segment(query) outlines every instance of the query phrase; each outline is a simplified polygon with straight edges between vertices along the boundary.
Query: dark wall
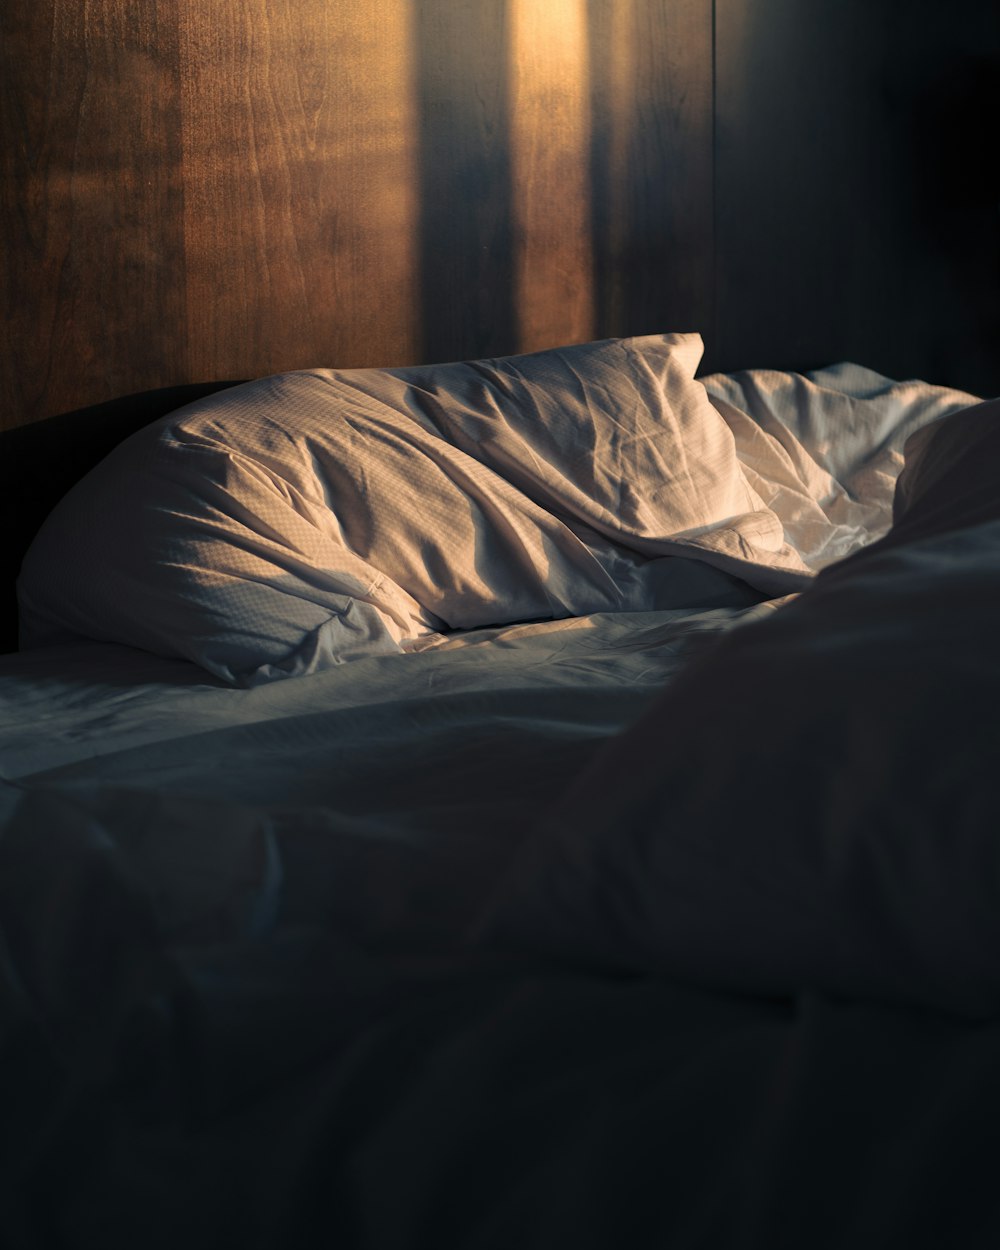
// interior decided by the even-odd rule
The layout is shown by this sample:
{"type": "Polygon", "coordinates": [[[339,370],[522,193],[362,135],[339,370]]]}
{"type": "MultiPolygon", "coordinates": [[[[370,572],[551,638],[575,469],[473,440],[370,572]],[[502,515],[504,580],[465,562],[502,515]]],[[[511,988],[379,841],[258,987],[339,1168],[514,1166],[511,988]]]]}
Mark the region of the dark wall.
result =
{"type": "Polygon", "coordinates": [[[895,377],[922,377],[991,395],[1000,392],[1000,184],[995,153],[1000,129],[1000,5],[974,0],[748,0],[717,0],[716,153],[717,359],[724,368],[767,365],[796,368],[843,359],[857,360],[895,377]]]}
{"type": "Polygon", "coordinates": [[[0,425],[9,427],[141,389],[320,365],[354,366],[508,353],[597,336],[699,329],[707,340],[706,368],[805,367],[851,357],[895,376],[914,375],[995,394],[1000,388],[997,351],[998,197],[995,146],[999,6],[968,0],[545,0],[212,0],[104,0],[98,5],[12,0],[0,6],[0,120],[3,348],[0,357],[0,425]]]}

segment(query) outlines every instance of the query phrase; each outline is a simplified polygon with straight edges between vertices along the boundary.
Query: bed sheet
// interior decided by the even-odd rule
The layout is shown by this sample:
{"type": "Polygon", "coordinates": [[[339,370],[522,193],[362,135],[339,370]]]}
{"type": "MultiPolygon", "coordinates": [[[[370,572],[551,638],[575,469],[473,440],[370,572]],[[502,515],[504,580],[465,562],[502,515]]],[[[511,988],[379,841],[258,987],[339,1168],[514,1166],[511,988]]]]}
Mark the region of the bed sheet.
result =
{"type": "MultiPolygon", "coordinates": [[[[634,613],[600,613],[589,616],[480,629],[439,636],[412,653],[368,657],[301,679],[253,689],[234,689],[188,662],[160,658],[130,648],[94,643],[68,644],[0,657],[0,775],[12,779],[128,749],[204,733],[269,722],[287,727],[290,718],[351,712],[348,737],[359,737],[366,708],[379,721],[376,735],[388,733],[394,705],[439,700],[444,694],[478,693],[486,699],[514,690],[533,691],[540,705],[595,689],[651,690],[668,678],[685,655],[736,623],[767,615],[786,599],[774,599],[748,609],[674,610],[634,613]]],[[[485,718],[490,710],[484,706],[476,714],[485,718]]]]}
{"type": "Polygon", "coordinates": [[[195,667],[112,648],[79,646],[12,659],[0,665],[0,774],[20,793],[18,822],[38,835],[24,850],[29,859],[87,856],[88,827],[98,828],[110,854],[158,893],[174,933],[212,923],[254,927],[319,921],[339,934],[377,949],[446,950],[461,937],[531,823],[582,768],[597,747],[635,719],[683,662],[729,629],[773,614],[779,603],[773,600],[750,609],[616,614],[474,631],[417,654],[373,657],[320,674],[245,691],[211,682],[195,667]]]}
{"type": "MultiPolygon", "coordinates": [[[[68,795],[36,790],[43,818],[0,839],[2,1069],[1,1073],[0,1198],[6,1250],[59,1244],[68,1250],[240,1246],[255,1250],[341,1244],[361,1250],[550,1250],[551,1246],[668,1245],[680,1250],[894,1249],[925,1244],[991,1248],[1000,1234],[994,1163],[1000,1149],[1000,1025],[964,1025],[936,1014],[804,995],[793,1001],[719,993],[654,977],[613,977],[408,950],[375,951],[344,937],[319,913],[289,922],[241,910],[231,892],[246,876],[207,877],[205,895],[220,895],[200,915],[172,913],[170,863],[145,864],[68,795]],[[46,846],[46,871],[25,852],[43,831],[61,835],[46,846]]],[[[200,840],[233,832],[224,825],[198,830],[200,840]]],[[[177,836],[178,826],[146,832],[177,836]]]]}
{"type": "Polygon", "coordinates": [[[83,1036],[46,1035],[26,1013],[1,1075],[6,1141],[0,1185],[7,1250],[54,1244],[69,1250],[241,1246],[256,1250],[335,1244],[362,1250],[550,1250],[555,1246],[668,1245],[676,1250],[900,1250],[934,1244],[988,1250],[1000,1234],[994,1163],[1000,1146],[999,1027],[968,1029],[932,1016],[808,998],[789,1005],[711,993],[663,981],[419,967],[377,960],[302,930],[266,945],[151,948],[137,916],[119,930],[118,1008],[83,1036]]]}

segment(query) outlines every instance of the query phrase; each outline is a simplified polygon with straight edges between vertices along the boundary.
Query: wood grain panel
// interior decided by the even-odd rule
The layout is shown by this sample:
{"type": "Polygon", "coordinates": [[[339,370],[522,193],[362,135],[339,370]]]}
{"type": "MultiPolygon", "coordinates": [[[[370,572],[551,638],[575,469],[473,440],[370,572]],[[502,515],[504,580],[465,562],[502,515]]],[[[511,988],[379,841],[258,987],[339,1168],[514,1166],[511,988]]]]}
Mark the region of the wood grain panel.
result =
{"type": "Polygon", "coordinates": [[[427,361],[509,354],[517,350],[512,267],[513,241],[509,121],[508,0],[415,0],[414,12],[419,129],[421,356],[427,361]]]}
{"type": "Polygon", "coordinates": [[[511,0],[509,125],[511,145],[514,293],[518,351],[533,351],[565,343],[587,341],[594,336],[594,301],[591,236],[590,123],[588,35],[585,0],[511,0]]]}
{"type": "Polygon", "coordinates": [[[996,162],[991,157],[1000,88],[1000,8],[973,0],[829,0],[804,6],[795,0],[144,0],[5,0],[0,7],[0,314],[0,425],[11,426],[141,389],[319,364],[350,366],[495,355],[593,336],[699,329],[707,340],[705,368],[806,367],[850,357],[895,376],[918,375],[991,394],[1000,388],[996,162]]]}
{"type": "Polygon", "coordinates": [[[713,6],[710,0],[592,0],[588,3],[592,123],[591,163],[594,264],[598,335],[614,335],[693,330],[703,332],[711,352],[714,311],[713,273],[713,6]]]}
{"type": "Polygon", "coordinates": [[[415,354],[416,135],[410,60],[412,49],[408,0],[355,0],[350,5],[298,0],[216,0],[209,8],[199,0],[180,0],[185,169],[185,230],[192,374],[199,376],[243,376],[316,365],[353,366],[410,362],[415,354]]]}
{"type": "Polygon", "coordinates": [[[360,0],[338,5],[321,0],[102,0],[102,4],[12,0],[2,9],[5,281],[4,419],[9,425],[147,387],[325,364],[351,366],[501,354],[589,336],[701,325],[711,229],[709,0],[360,0]]]}
{"type": "Polygon", "coordinates": [[[634,197],[630,184],[630,129],[635,113],[635,86],[633,80],[633,39],[634,15],[631,4],[610,4],[605,0],[590,0],[588,5],[591,112],[591,223],[596,325],[594,330],[599,338],[627,334],[633,322],[628,306],[625,268],[629,243],[629,205],[634,197]]]}
{"type": "Polygon", "coordinates": [[[66,0],[8,0],[0,9],[2,194],[4,341],[2,367],[3,425],[12,425],[117,394],[176,380],[183,376],[186,345],[179,134],[179,87],[174,0],[149,0],[142,4],[82,4],[66,0]]]}

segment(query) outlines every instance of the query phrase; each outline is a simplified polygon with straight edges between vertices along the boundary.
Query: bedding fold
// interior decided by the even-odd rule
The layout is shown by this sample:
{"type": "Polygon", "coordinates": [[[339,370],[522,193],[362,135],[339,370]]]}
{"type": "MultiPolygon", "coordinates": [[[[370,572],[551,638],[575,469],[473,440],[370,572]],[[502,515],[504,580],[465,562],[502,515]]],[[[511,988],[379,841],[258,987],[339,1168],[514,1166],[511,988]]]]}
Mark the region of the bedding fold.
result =
{"type": "Polygon", "coordinates": [[[534,827],[477,930],[490,949],[533,950],[579,966],[675,977],[732,991],[785,996],[811,992],[858,1000],[916,1005],[979,1019],[1000,1017],[1000,844],[997,840],[1000,677],[1000,402],[952,414],[920,436],[895,525],[884,538],[821,572],[809,589],[765,619],[729,637],[685,671],[632,727],[601,750],[564,800],[534,827]]]}

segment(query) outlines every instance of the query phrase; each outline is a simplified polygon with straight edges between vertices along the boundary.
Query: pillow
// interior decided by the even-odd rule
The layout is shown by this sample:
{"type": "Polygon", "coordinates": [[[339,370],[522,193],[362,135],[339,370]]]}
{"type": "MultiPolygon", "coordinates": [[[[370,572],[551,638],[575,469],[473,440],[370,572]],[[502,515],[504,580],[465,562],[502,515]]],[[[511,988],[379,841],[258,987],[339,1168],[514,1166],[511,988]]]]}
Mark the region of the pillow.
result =
{"type": "Polygon", "coordinates": [[[698,335],[662,335],[578,345],[519,357],[400,369],[294,372],[252,382],[183,409],[129,438],[68,494],[43,526],[24,562],[19,587],[23,647],[83,636],[192,660],[226,681],[245,684],[309,672],[356,657],[411,648],[436,631],[617,609],[639,609],[662,604],[663,587],[694,558],[774,595],[801,587],[809,573],[784,539],[781,522],[746,485],[729,429],[694,376],[703,348],[698,335]],[[644,571],[654,556],[677,561],[650,582],[644,571]]]}
{"type": "Polygon", "coordinates": [[[475,935],[485,945],[621,970],[681,977],[728,990],[779,996],[811,992],[922,1005],[979,1017],[1000,1013],[1000,781],[1000,402],[946,419],[918,440],[920,460],[901,480],[902,501],[894,530],[878,544],[823,572],[806,592],[760,623],[732,633],[664,693],[636,725],[603,749],[574,788],[528,839],[475,935]]]}
{"type": "Polygon", "coordinates": [[[131,432],[190,402],[236,383],[219,381],[181,385],[136,393],[0,431],[0,531],[5,535],[0,554],[0,654],[17,650],[18,628],[15,582],[25,553],[45,517],[78,479],[131,432]]]}

